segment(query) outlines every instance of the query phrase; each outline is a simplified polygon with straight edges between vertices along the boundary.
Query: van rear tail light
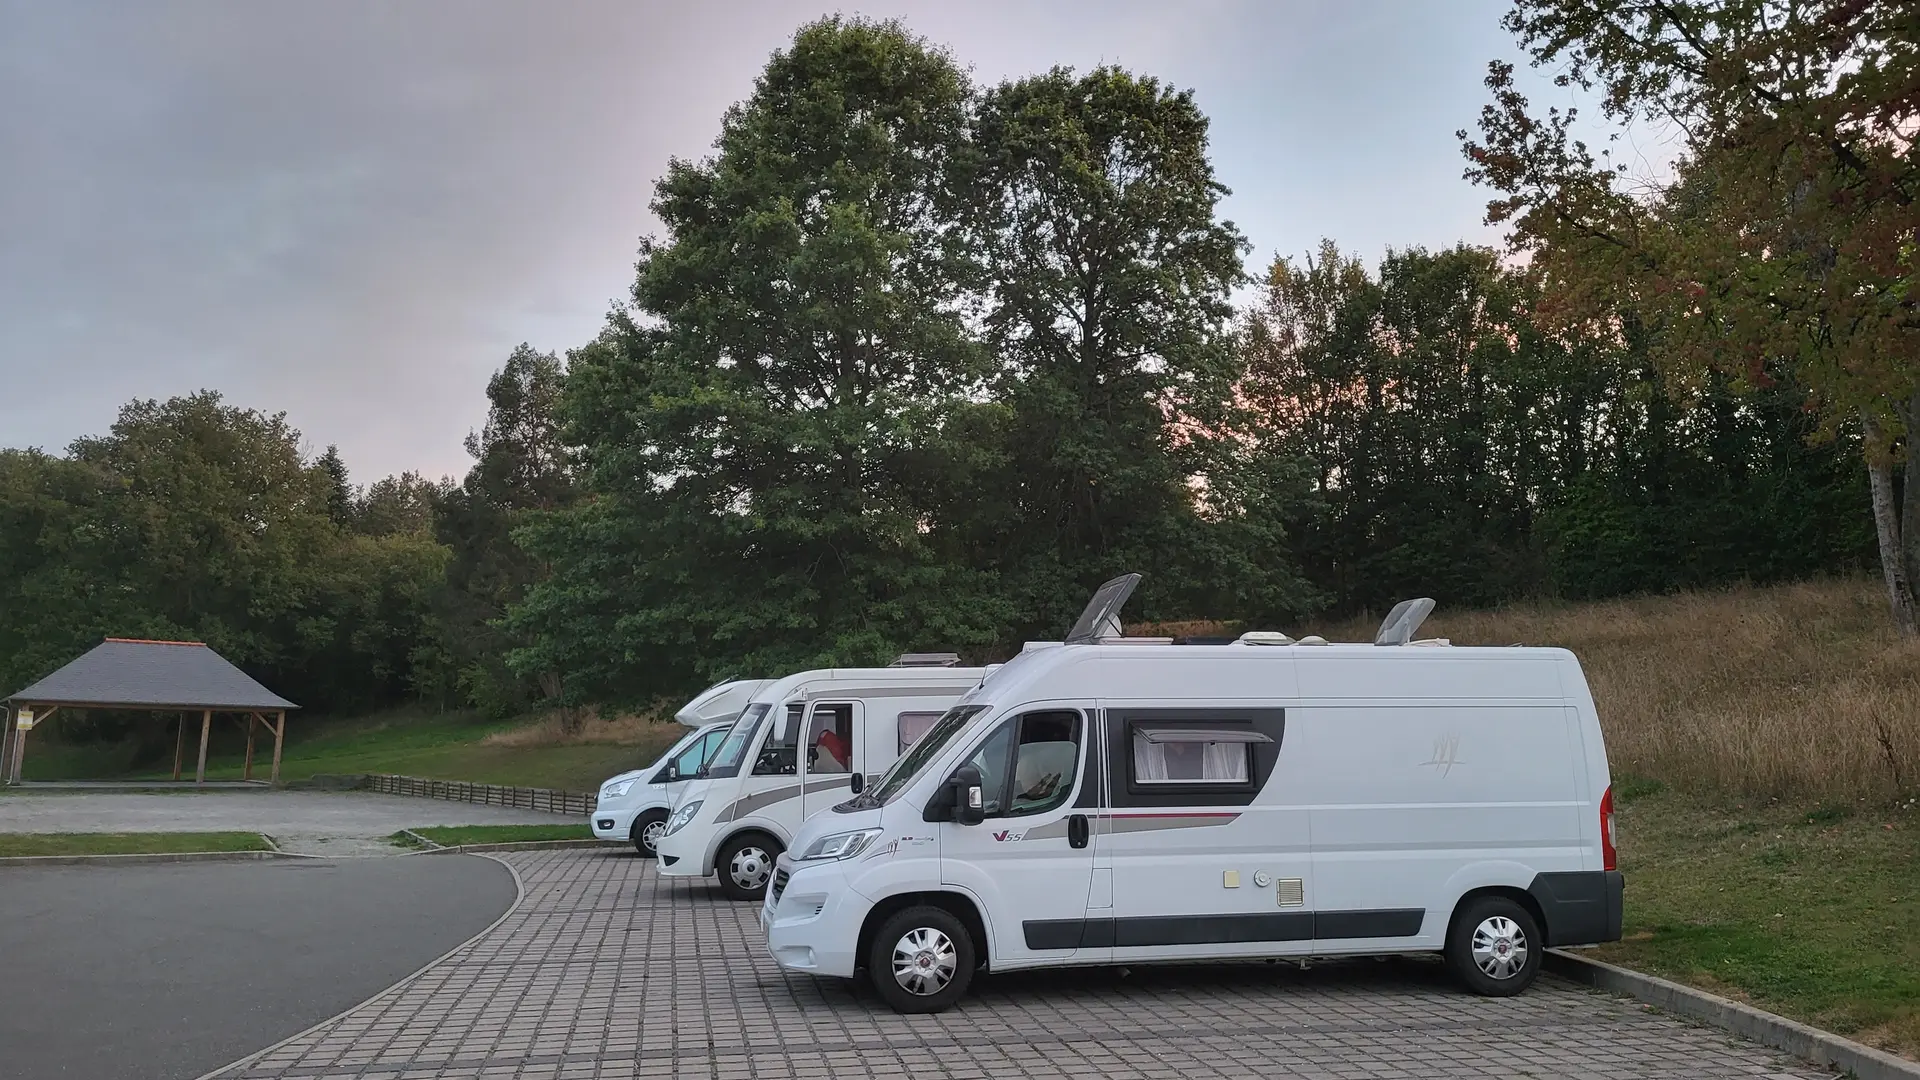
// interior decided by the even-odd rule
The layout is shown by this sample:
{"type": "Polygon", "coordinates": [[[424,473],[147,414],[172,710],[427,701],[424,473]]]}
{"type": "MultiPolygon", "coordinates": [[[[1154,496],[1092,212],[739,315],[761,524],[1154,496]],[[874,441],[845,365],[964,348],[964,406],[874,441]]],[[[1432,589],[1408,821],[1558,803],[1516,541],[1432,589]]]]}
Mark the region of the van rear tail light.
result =
{"type": "Polygon", "coordinates": [[[1610,871],[1617,869],[1617,853],[1612,792],[1610,785],[1604,793],[1600,805],[1600,817],[1603,869],[1610,871]]]}

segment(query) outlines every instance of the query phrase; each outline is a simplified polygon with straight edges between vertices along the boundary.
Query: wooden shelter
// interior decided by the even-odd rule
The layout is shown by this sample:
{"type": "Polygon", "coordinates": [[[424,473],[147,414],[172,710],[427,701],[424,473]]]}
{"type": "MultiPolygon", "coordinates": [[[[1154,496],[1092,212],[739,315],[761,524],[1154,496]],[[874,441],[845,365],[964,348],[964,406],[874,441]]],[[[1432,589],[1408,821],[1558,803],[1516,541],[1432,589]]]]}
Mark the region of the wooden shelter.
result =
{"type": "Polygon", "coordinates": [[[195,713],[200,719],[200,733],[195,783],[204,783],[209,739],[215,712],[243,716],[247,735],[244,779],[252,780],[256,725],[265,727],[275,738],[270,783],[278,781],[287,712],[299,707],[271,692],[203,643],[109,638],[42,680],[6,698],[4,738],[0,738],[0,777],[19,784],[29,729],[63,708],[129,709],[180,713],[172,777],[180,779],[186,727],[195,713]]]}

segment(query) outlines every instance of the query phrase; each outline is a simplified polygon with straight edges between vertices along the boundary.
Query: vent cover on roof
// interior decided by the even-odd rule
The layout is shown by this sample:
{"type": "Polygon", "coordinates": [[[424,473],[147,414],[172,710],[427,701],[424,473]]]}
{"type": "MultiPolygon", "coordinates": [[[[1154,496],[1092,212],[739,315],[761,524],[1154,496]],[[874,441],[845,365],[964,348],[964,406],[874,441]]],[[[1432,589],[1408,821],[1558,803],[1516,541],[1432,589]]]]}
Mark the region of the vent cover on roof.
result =
{"type": "Polygon", "coordinates": [[[1420,626],[1435,608],[1435,601],[1430,598],[1418,598],[1400,602],[1390,612],[1382,624],[1374,641],[1375,646],[1403,646],[1409,643],[1420,626]]]}
{"type": "Polygon", "coordinates": [[[904,653],[888,666],[892,667],[951,667],[959,665],[960,657],[957,653],[944,652],[940,653],[904,653]]]}
{"type": "Polygon", "coordinates": [[[1130,573],[1107,581],[1099,587],[1065,639],[1065,645],[1089,644],[1104,638],[1122,637],[1122,628],[1118,618],[1118,613],[1141,580],[1139,573],[1130,573]]]}

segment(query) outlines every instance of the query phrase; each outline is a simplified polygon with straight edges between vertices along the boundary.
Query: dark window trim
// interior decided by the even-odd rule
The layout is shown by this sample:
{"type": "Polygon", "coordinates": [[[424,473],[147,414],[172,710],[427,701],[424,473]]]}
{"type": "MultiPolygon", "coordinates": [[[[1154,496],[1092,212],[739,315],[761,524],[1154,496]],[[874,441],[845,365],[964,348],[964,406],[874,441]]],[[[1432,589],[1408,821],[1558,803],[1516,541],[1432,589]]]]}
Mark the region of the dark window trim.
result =
{"type": "Polygon", "coordinates": [[[1119,708],[1104,710],[1110,804],[1117,808],[1143,808],[1189,806],[1245,806],[1251,804],[1269,781],[1284,740],[1285,708],[1119,708]],[[1175,783],[1137,782],[1134,776],[1132,754],[1132,727],[1138,723],[1161,728],[1183,725],[1195,728],[1246,727],[1271,741],[1246,743],[1249,750],[1249,779],[1243,783],[1203,782],[1175,783]]]}

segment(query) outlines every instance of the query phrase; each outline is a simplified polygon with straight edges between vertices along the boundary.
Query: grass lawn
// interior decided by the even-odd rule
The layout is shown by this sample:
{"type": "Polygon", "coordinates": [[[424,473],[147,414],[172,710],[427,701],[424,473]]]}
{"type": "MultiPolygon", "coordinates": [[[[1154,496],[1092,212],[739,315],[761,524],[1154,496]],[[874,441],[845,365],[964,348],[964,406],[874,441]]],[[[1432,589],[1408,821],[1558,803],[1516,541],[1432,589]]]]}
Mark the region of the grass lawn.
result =
{"type": "Polygon", "coordinates": [[[260,834],[247,832],[184,832],[180,833],[106,833],[0,834],[0,857],[35,856],[263,851],[273,849],[260,834]]]}
{"type": "Polygon", "coordinates": [[[1871,810],[1841,805],[1814,809],[1699,799],[1618,782],[1615,795],[1631,794],[1617,810],[1621,868],[1626,876],[1625,941],[1592,951],[1601,959],[1710,990],[1907,1056],[1920,1058],[1920,819],[1920,810],[1871,810]]]}
{"type": "MultiPolygon", "coordinates": [[[[516,723],[477,720],[469,715],[395,712],[357,720],[304,720],[297,712],[289,717],[287,742],[282,759],[282,781],[297,780],[320,774],[389,773],[436,779],[590,791],[611,775],[650,764],[667,747],[650,743],[637,745],[584,744],[545,746],[514,746],[483,742],[487,736],[513,729],[516,723]]],[[[209,759],[208,779],[240,779],[243,760],[234,732],[216,741],[209,759]]],[[[271,765],[271,735],[257,736],[254,777],[265,778],[271,765]]],[[[142,778],[163,778],[170,773],[147,772],[142,778]]],[[[34,760],[30,752],[26,763],[31,770],[34,760]]]]}
{"type": "Polygon", "coordinates": [[[443,847],[475,844],[559,840],[593,840],[592,833],[584,822],[565,825],[507,825],[436,827],[416,828],[409,830],[443,847]]]}

